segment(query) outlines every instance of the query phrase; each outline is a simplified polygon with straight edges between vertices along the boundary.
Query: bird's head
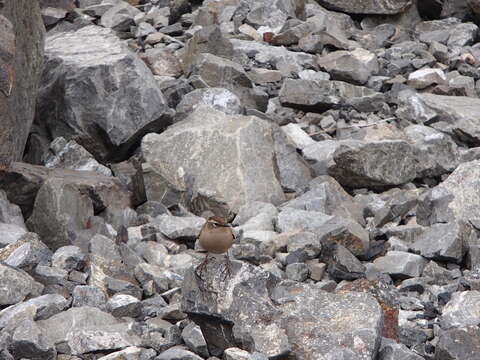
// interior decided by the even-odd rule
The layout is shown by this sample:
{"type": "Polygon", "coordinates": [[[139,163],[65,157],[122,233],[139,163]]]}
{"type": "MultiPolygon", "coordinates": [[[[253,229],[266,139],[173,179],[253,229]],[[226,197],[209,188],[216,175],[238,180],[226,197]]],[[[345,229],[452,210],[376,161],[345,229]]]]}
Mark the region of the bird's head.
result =
{"type": "Polygon", "coordinates": [[[231,225],[226,222],[225,219],[222,218],[217,216],[211,216],[213,217],[209,217],[207,221],[208,225],[213,228],[220,227],[230,227],[231,225]]]}

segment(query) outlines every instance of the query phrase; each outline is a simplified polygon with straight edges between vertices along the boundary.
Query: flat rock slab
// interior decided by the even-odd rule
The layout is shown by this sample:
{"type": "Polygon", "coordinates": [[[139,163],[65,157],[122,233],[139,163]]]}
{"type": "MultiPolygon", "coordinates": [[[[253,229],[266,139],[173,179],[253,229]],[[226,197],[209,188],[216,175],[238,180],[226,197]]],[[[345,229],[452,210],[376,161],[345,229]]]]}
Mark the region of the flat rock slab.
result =
{"type": "Polygon", "coordinates": [[[319,4],[331,10],[345,12],[351,14],[384,14],[382,15],[397,14],[403,12],[411,4],[411,0],[316,0],[319,4]]]}
{"type": "MultiPolygon", "coordinates": [[[[262,201],[278,204],[284,200],[284,195],[279,182],[275,174],[273,132],[272,126],[267,122],[256,117],[227,115],[208,107],[199,107],[185,120],[172,126],[161,134],[149,134],[142,139],[143,156],[157,174],[178,190],[186,190],[185,178],[192,178],[198,195],[223,206],[223,212],[237,212],[242,205],[252,201],[262,201]]],[[[207,202],[206,207],[212,209],[207,202]]]]}

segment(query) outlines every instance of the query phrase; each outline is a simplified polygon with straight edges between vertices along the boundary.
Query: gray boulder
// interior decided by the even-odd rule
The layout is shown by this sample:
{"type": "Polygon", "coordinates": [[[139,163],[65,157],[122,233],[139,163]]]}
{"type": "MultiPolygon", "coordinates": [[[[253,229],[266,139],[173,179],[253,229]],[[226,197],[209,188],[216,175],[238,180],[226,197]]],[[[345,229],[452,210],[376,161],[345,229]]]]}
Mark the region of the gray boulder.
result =
{"type": "Polygon", "coordinates": [[[367,142],[355,140],[345,140],[335,141],[327,140],[306,147],[303,151],[304,157],[311,163],[316,175],[330,175],[342,185],[351,188],[379,188],[387,186],[404,184],[416,178],[416,165],[414,149],[409,143],[401,140],[387,140],[367,142]]]}
{"type": "Polygon", "coordinates": [[[16,359],[27,358],[37,360],[43,359],[48,360],[54,360],[57,356],[54,344],[47,337],[43,330],[32,320],[25,320],[18,325],[13,333],[10,346],[10,350],[16,359]]]}
{"type": "Polygon", "coordinates": [[[13,224],[23,228],[26,228],[21,210],[17,205],[11,203],[8,199],[6,192],[0,189],[0,223],[13,224]]]}
{"type": "Polygon", "coordinates": [[[18,240],[25,234],[28,232],[25,228],[15,224],[8,224],[0,222],[0,248],[5,247],[16,242],[18,240]]]}
{"type": "Polygon", "coordinates": [[[38,235],[34,233],[26,233],[15,242],[0,250],[0,261],[4,261],[6,264],[31,273],[34,268],[38,265],[45,265],[49,263],[52,256],[51,250],[40,240],[38,235]]]}
{"type": "Polygon", "coordinates": [[[455,328],[440,332],[435,350],[435,358],[440,359],[465,360],[475,360],[480,357],[478,356],[480,349],[480,331],[477,326],[467,326],[469,327],[455,328]]]}
{"type": "Polygon", "coordinates": [[[427,260],[421,256],[400,251],[388,251],[386,255],[375,259],[373,263],[378,270],[384,273],[397,277],[420,277],[424,268],[427,264],[427,260]]]}
{"type": "Polygon", "coordinates": [[[86,230],[88,219],[94,214],[93,209],[93,205],[89,197],[83,194],[74,186],[61,180],[52,179],[47,181],[40,189],[36,198],[33,212],[27,223],[30,229],[39,234],[49,248],[56,250],[62,246],[73,245],[82,245],[77,242],[82,240],[80,233],[82,230],[86,230]]]}
{"type": "Polygon", "coordinates": [[[146,132],[160,129],[168,123],[167,108],[163,95],[150,71],[143,62],[122,43],[111,30],[95,26],[87,26],[73,32],[59,32],[48,37],[46,43],[46,63],[43,76],[45,80],[42,85],[37,106],[37,117],[54,138],[62,136],[68,139],[73,138],[98,159],[121,158],[123,153],[146,132]],[[58,99],[57,93],[63,93],[62,98],[58,99]]]}
{"type": "Polygon", "coordinates": [[[440,324],[443,329],[458,328],[468,326],[477,326],[480,322],[480,291],[464,291],[462,292],[457,292],[453,294],[451,300],[444,306],[440,320],[440,324]]]}
{"type": "Polygon", "coordinates": [[[135,24],[133,18],[142,12],[128,3],[122,1],[108,9],[101,17],[100,24],[105,27],[117,31],[129,31],[131,26],[135,24]]]}
{"type": "Polygon", "coordinates": [[[40,81],[43,64],[44,42],[45,31],[38,2],[32,2],[28,0],[19,0],[11,2],[2,2],[3,6],[0,10],[0,48],[3,56],[0,62],[0,114],[2,114],[0,122],[0,165],[6,165],[14,161],[21,161],[35,112],[35,104],[37,91],[40,81]]]}
{"type": "Polygon", "coordinates": [[[158,176],[166,180],[170,186],[179,191],[185,191],[186,187],[184,177],[193,178],[196,194],[193,195],[193,204],[197,213],[207,209],[225,214],[236,212],[244,204],[251,201],[265,201],[277,204],[284,200],[283,192],[275,175],[274,162],[274,146],[272,136],[272,126],[265,121],[255,117],[229,116],[210,108],[200,107],[183,122],[176,124],[160,135],[152,134],[145,136],[142,142],[143,156],[158,176]],[[221,178],[211,169],[218,169],[222,174],[221,178]],[[201,203],[195,197],[204,199],[201,203]]]}

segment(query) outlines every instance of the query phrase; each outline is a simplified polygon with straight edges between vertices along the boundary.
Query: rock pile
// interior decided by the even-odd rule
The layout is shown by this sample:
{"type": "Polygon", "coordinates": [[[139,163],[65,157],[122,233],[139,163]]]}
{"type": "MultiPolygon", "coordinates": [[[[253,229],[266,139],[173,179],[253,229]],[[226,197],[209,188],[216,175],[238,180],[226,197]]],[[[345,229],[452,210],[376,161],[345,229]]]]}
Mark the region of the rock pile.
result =
{"type": "Polygon", "coordinates": [[[473,0],[334,0],[43,0],[0,2],[0,111],[0,183],[0,360],[265,360],[270,359],[347,360],[476,360],[480,351],[480,57],[479,34],[480,2],[473,0]],[[231,271],[227,277],[220,257],[205,266],[203,281],[194,272],[205,256],[196,242],[200,230],[210,215],[222,216],[231,223],[237,238],[230,251],[231,271]],[[47,30],[44,45],[42,20],[47,30]]]}

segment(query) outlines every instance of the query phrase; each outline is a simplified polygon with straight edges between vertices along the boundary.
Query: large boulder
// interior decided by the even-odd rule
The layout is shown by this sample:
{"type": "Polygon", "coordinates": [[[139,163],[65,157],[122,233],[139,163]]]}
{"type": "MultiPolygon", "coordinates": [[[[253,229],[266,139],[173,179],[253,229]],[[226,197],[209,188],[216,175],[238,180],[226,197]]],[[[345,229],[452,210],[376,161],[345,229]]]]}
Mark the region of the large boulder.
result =
{"type": "Polygon", "coordinates": [[[43,62],[44,36],[45,30],[41,16],[39,5],[37,1],[21,0],[2,2],[3,7],[0,11],[0,165],[5,165],[13,161],[21,160],[31,125],[34,117],[36,93],[40,79],[43,62]]]}
{"type": "Polygon", "coordinates": [[[84,194],[88,194],[93,203],[95,213],[99,213],[109,206],[123,208],[130,206],[131,202],[131,194],[127,189],[117,178],[113,177],[100,175],[96,172],[84,171],[79,171],[64,169],[51,169],[41,166],[32,165],[25,163],[16,162],[11,164],[4,175],[0,177],[0,186],[6,193],[9,201],[19,206],[26,218],[32,212],[34,203],[37,193],[43,184],[49,179],[60,179],[65,182],[73,184],[84,194]]]}
{"type": "Polygon", "coordinates": [[[72,32],[58,32],[48,37],[46,41],[46,62],[37,107],[37,122],[47,128],[50,135],[54,138],[61,136],[67,139],[73,138],[97,158],[102,159],[121,159],[133,144],[145,133],[160,130],[170,122],[170,113],[163,95],[150,70],[115,34],[112,30],[91,25],[72,32]]]}
{"type": "Polygon", "coordinates": [[[231,212],[236,213],[242,205],[252,201],[263,201],[278,204],[284,200],[284,195],[276,175],[274,150],[273,127],[270,123],[253,116],[227,115],[208,107],[199,107],[185,120],[172,126],[161,134],[149,134],[142,140],[142,151],[145,159],[159,178],[164,179],[172,187],[180,191],[186,190],[188,179],[193,179],[195,191],[194,198],[207,200],[197,202],[197,212],[209,209],[224,215],[231,212]]]}

